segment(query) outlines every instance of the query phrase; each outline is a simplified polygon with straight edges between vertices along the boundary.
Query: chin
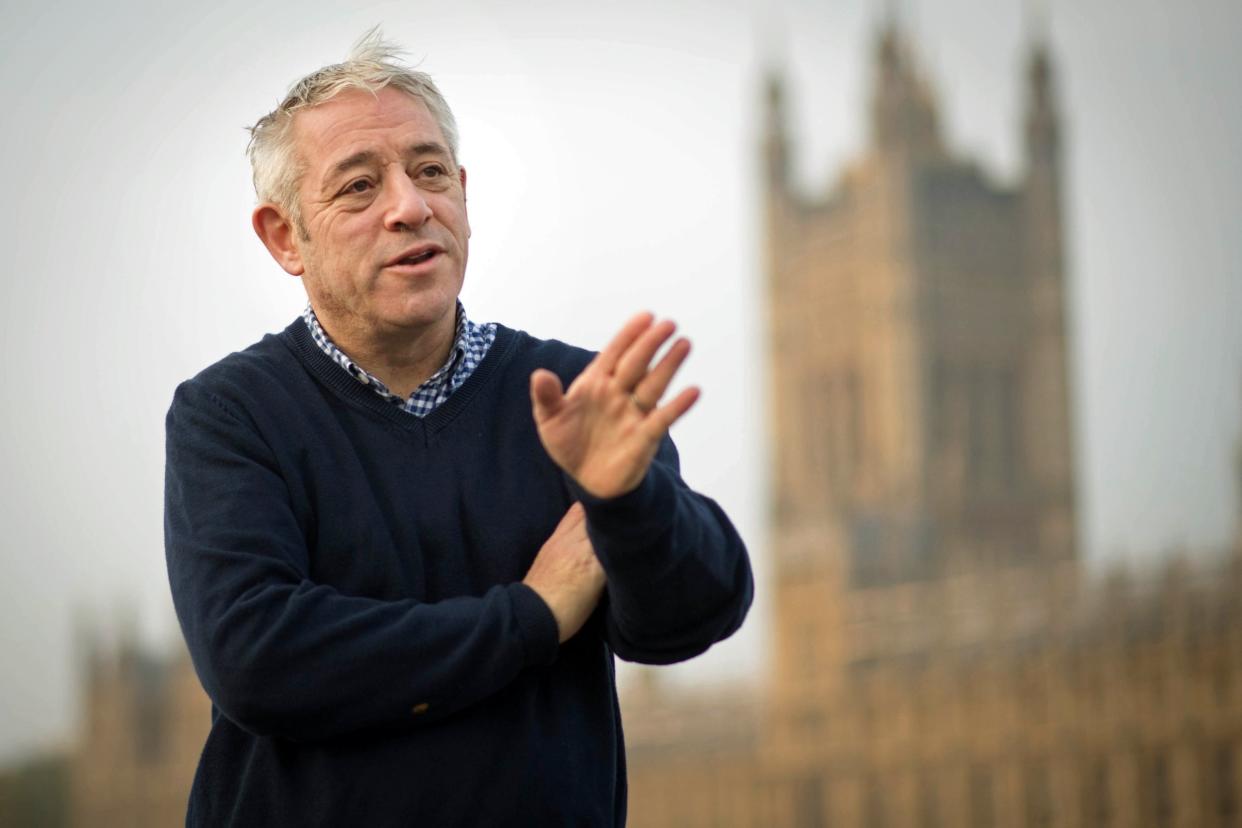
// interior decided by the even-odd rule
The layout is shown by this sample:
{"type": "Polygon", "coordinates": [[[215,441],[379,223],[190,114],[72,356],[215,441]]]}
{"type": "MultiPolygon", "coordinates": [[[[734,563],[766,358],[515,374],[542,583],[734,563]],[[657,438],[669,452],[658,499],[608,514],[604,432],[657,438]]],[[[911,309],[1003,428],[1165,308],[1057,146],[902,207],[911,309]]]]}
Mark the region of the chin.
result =
{"type": "Polygon", "coordinates": [[[454,300],[445,307],[429,308],[425,307],[415,308],[410,308],[381,317],[381,324],[392,327],[413,332],[432,327],[443,322],[446,317],[450,320],[450,326],[454,317],[456,304],[454,300]]]}

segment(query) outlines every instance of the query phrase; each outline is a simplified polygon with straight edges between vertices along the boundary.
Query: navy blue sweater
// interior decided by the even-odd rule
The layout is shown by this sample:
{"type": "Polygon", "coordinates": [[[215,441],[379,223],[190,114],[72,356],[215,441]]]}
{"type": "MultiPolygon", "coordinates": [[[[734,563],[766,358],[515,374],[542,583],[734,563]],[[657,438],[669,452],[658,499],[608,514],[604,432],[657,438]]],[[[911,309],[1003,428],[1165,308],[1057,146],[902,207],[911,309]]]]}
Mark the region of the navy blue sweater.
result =
{"type": "Polygon", "coordinates": [[[551,369],[567,384],[592,358],[589,352],[501,327],[493,347],[468,381],[436,411],[420,420],[383,401],[323,355],[301,321],[220,362],[178,387],[167,420],[165,549],[174,603],[196,670],[213,703],[212,726],[194,781],[186,822],[193,826],[623,825],[626,803],[624,752],[612,657],[659,664],[690,658],[737,629],[749,607],[753,587],[746,549],[715,502],[690,491],[679,477],[676,450],[667,438],[639,489],[614,500],[598,500],[583,492],[552,463],[539,443],[530,410],[528,377],[537,366],[551,369]],[[605,596],[586,627],[562,646],[551,610],[520,579],[573,500],[586,506],[589,536],[608,577],[605,596]]]}

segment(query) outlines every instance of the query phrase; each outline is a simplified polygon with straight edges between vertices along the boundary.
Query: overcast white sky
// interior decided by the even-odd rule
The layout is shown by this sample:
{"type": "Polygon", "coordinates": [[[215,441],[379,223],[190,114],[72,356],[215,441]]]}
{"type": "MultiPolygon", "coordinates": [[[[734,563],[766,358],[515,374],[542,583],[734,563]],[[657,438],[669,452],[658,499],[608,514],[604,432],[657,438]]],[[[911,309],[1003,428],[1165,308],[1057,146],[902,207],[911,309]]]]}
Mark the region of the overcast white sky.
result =
{"type": "MultiPolygon", "coordinates": [[[[249,230],[250,191],[243,127],[274,106],[291,80],[324,63],[338,61],[358,34],[377,22],[440,82],[461,124],[474,236],[464,298],[470,315],[597,347],[630,312],[647,307],[678,319],[697,347],[686,376],[706,389],[701,405],[675,431],[690,482],[723,502],[750,543],[763,589],[765,389],[756,154],[760,54],[764,43],[785,43],[802,176],[811,190],[824,185],[865,140],[862,116],[879,2],[786,0],[778,12],[759,14],[750,2],[450,3],[225,2],[184,5],[149,2],[35,4],[21,0],[0,6],[0,166],[8,193],[0,202],[0,343],[6,368],[0,407],[0,761],[73,732],[72,611],[80,607],[104,617],[127,610],[150,642],[174,636],[162,551],[163,417],[177,381],[290,321],[305,302],[299,285],[273,264],[249,230]]],[[[1232,456],[1242,425],[1242,163],[1242,111],[1236,90],[1242,8],[1229,0],[1099,0],[1054,4],[1052,34],[1067,125],[1067,186],[1083,549],[1091,560],[1150,557],[1174,544],[1218,546],[1234,527],[1232,456]]],[[[908,0],[915,40],[939,91],[949,141],[1005,179],[1017,170],[1021,15],[1020,1],[908,0]]],[[[752,674],[763,657],[766,606],[762,601],[741,635],[681,673],[683,680],[752,674]]]]}

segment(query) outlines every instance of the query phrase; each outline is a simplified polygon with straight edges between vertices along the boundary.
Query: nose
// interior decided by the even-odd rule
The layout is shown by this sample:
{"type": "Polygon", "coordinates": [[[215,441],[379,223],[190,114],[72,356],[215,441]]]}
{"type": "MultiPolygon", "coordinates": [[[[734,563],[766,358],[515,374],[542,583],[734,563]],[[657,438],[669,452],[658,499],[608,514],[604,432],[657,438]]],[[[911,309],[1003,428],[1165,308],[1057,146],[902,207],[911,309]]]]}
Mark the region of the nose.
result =
{"type": "Polygon", "coordinates": [[[394,231],[414,229],[422,226],[431,218],[433,213],[422,192],[403,170],[394,170],[389,173],[386,189],[389,202],[385,205],[384,220],[385,228],[394,231]]]}

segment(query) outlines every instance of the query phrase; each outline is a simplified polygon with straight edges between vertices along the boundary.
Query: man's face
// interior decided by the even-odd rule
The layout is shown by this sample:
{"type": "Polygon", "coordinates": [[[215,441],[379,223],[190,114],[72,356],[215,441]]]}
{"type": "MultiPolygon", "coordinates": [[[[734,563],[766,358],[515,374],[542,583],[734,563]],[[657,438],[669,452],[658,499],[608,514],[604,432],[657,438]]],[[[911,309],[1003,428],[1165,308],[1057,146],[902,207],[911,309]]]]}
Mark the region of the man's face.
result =
{"type": "Polygon", "coordinates": [[[423,102],[399,90],[385,87],[375,95],[352,89],[323,104],[296,114],[294,125],[295,153],[304,166],[300,189],[303,223],[295,243],[304,269],[303,280],[317,314],[331,335],[351,341],[373,341],[448,326],[449,333],[467,262],[469,230],[465,200],[466,171],[455,166],[441,130],[423,102]]]}

